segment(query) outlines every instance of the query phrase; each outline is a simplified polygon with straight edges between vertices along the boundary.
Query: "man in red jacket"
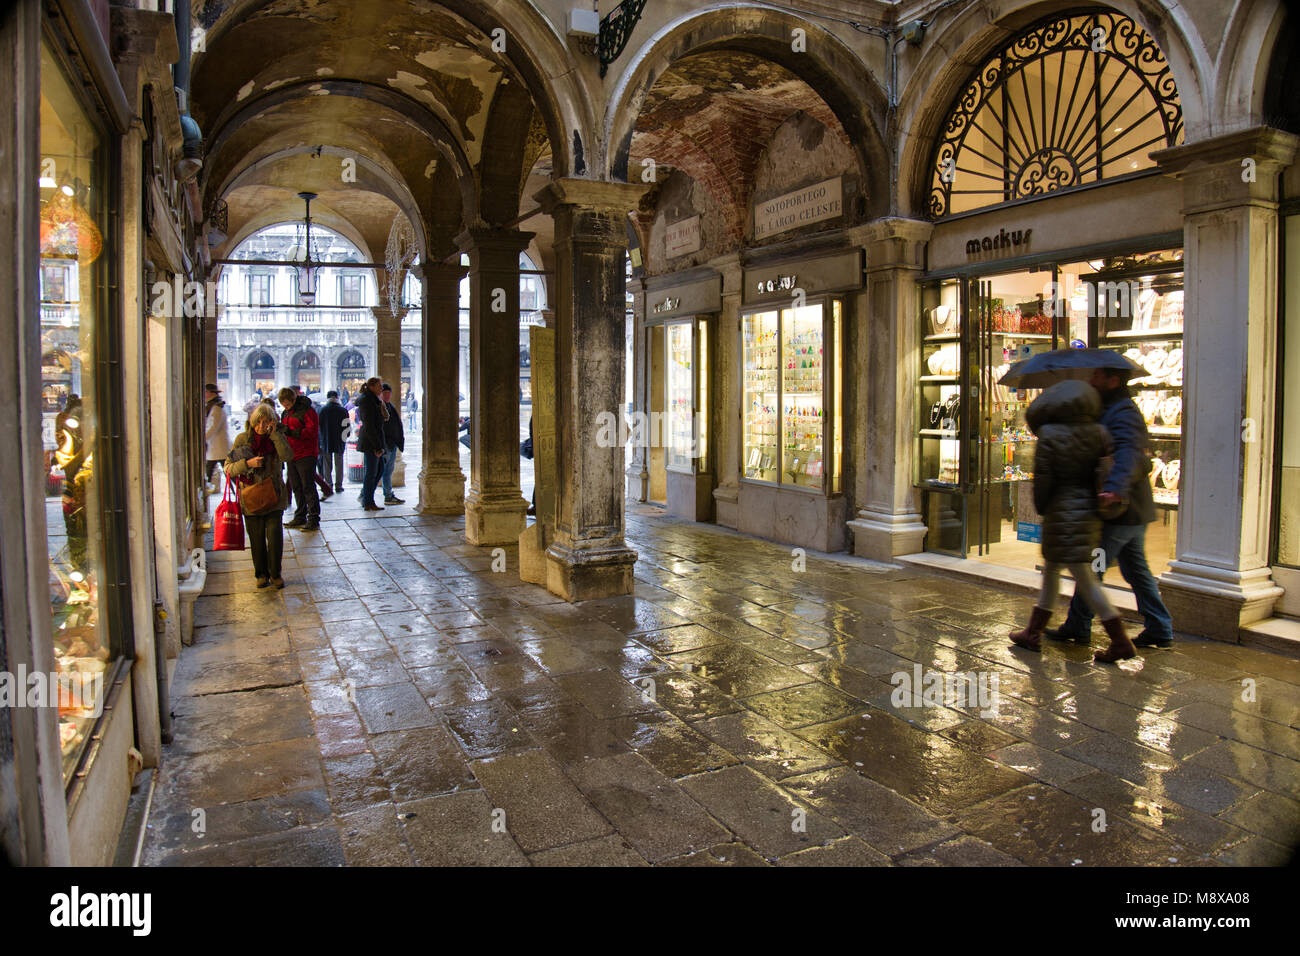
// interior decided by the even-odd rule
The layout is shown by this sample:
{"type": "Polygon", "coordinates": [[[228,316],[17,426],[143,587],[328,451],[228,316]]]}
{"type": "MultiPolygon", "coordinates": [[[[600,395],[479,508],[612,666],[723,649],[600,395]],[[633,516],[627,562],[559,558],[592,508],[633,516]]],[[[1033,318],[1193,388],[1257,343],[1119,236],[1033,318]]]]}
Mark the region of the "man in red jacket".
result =
{"type": "Polygon", "coordinates": [[[288,528],[301,528],[305,531],[319,531],[320,503],[315,482],[317,459],[319,451],[319,425],[317,415],[309,399],[287,387],[280,390],[278,397],[284,410],[281,418],[294,459],[287,463],[289,482],[296,506],[293,519],[284,525],[288,528]]]}

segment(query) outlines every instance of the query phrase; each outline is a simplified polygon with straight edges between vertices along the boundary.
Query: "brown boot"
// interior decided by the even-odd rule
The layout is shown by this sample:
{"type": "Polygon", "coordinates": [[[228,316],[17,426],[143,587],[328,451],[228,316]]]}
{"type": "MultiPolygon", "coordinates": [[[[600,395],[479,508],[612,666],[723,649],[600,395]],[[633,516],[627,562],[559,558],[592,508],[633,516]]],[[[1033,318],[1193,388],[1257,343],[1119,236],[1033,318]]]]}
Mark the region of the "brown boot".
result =
{"type": "Polygon", "coordinates": [[[1117,616],[1111,619],[1102,621],[1103,628],[1110,639],[1110,644],[1106,649],[1097,651],[1094,655],[1094,661],[1105,663],[1113,663],[1121,660],[1130,659],[1136,656],[1136,648],[1126,633],[1122,619],[1117,616]]]}
{"type": "Polygon", "coordinates": [[[1010,633],[1010,640],[1017,645],[1032,650],[1039,650],[1044,628],[1051,616],[1051,610],[1035,606],[1032,611],[1029,623],[1023,630],[1010,633]]]}

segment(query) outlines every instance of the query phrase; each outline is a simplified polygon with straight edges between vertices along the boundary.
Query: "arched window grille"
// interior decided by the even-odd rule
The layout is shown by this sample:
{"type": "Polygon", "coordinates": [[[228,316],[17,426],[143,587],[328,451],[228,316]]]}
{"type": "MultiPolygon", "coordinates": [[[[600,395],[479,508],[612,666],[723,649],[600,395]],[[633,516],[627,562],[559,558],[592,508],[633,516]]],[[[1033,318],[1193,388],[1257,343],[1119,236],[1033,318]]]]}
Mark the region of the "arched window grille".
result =
{"type": "Polygon", "coordinates": [[[1154,40],[1131,19],[1111,10],[1057,15],[1034,24],[977,69],[948,115],[934,152],[927,213],[933,218],[1087,184],[1152,167],[1149,152],[1178,144],[1183,138],[1183,118],[1176,85],[1168,63],[1154,40]]]}

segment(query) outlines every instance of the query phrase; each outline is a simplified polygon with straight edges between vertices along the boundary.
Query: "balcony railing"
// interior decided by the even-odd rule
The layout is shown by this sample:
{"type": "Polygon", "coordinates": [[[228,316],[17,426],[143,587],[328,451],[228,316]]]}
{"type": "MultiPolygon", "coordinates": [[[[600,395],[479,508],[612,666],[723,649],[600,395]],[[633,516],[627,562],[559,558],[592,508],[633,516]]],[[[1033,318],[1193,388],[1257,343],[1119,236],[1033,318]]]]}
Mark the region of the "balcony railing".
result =
{"type": "Polygon", "coordinates": [[[320,327],[363,326],[376,322],[368,307],[317,306],[313,308],[227,305],[222,308],[219,324],[224,327],[292,327],[313,326],[320,327]]]}

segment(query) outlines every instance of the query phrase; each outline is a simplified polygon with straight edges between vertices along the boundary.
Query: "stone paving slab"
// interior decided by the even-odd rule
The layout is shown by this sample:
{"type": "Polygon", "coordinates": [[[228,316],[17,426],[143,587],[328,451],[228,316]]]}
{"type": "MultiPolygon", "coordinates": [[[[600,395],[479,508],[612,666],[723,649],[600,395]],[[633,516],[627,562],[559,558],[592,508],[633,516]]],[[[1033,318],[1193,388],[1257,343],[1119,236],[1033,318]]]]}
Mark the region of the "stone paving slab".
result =
{"type": "Polygon", "coordinates": [[[210,553],[208,587],[195,606],[195,645],[184,649],[173,681],[175,740],[165,751],[143,856],[149,865],[652,865],[697,866],[1278,865],[1300,835],[1300,663],[1256,649],[1190,639],[1115,666],[1096,665],[1087,646],[1049,646],[1037,655],[1009,645],[1005,633],[1022,622],[1032,600],[924,571],[810,552],[804,573],[791,570],[788,548],[629,504],[627,541],[639,552],[634,595],[571,605],[518,578],[518,548],[506,548],[507,571],[494,573],[489,551],[465,543],[462,519],[421,517],[408,504],[366,516],[354,502],[332,498],[323,508],[321,532],[286,535],[285,591],[255,590],[247,554],[210,553]],[[958,694],[957,673],[975,680],[998,676],[995,706],[958,694]],[[938,698],[898,697],[898,687],[917,676],[938,675],[938,698]]]}

